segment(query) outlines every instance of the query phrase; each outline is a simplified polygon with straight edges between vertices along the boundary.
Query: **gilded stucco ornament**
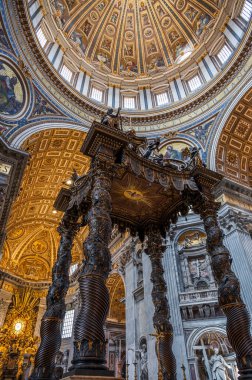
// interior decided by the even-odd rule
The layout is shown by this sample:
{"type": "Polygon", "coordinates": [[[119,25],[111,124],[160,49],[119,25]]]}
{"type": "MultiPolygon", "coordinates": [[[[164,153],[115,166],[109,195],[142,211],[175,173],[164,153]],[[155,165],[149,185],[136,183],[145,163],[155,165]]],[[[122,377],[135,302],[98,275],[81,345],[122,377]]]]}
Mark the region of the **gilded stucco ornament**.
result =
{"type": "Polygon", "coordinates": [[[34,331],[37,315],[39,300],[39,294],[30,288],[21,288],[15,290],[13,294],[12,301],[7,312],[4,324],[0,330],[0,374],[6,376],[11,375],[8,371],[8,362],[14,359],[13,371],[12,375],[17,377],[22,374],[25,368],[23,367],[24,355],[29,355],[29,365],[31,366],[38,347],[39,339],[38,337],[34,336],[34,331]]]}

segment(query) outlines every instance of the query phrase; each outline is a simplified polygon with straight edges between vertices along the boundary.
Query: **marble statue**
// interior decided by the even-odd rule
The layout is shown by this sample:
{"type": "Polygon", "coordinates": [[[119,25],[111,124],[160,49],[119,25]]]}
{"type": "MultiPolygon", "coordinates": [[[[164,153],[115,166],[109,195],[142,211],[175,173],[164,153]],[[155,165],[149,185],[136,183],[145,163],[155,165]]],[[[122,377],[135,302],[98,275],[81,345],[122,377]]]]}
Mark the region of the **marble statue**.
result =
{"type": "Polygon", "coordinates": [[[213,380],[228,380],[229,378],[226,373],[226,368],[227,368],[231,369],[232,367],[227,364],[222,355],[219,354],[219,352],[218,348],[214,348],[214,355],[212,355],[209,361],[210,367],[211,365],[211,370],[213,378],[213,380]]]}
{"type": "Polygon", "coordinates": [[[146,344],[142,344],[142,346],[140,350],[137,350],[140,356],[140,380],[148,380],[148,361],[147,348],[146,344]]]}

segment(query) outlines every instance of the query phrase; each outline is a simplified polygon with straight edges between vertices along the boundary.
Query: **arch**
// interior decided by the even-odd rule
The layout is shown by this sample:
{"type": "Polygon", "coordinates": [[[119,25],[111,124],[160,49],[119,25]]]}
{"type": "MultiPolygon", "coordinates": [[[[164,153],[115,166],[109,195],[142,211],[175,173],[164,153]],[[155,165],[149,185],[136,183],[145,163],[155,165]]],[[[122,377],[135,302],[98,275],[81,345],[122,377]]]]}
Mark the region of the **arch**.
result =
{"type": "Polygon", "coordinates": [[[179,238],[185,233],[187,232],[198,231],[203,233],[206,234],[206,233],[203,227],[199,226],[189,226],[191,227],[186,227],[179,231],[179,232],[174,239],[174,247],[176,247],[178,243],[179,238]]]}
{"type": "Polygon", "coordinates": [[[108,319],[115,320],[119,322],[125,322],[125,305],[119,301],[125,297],[125,288],[124,283],[119,273],[113,273],[109,275],[107,282],[107,287],[109,291],[110,295],[110,307],[108,315],[108,319]]]}
{"type": "Polygon", "coordinates": [[[217,148],[222,131],[224,128],[228,119],[236,106],[246,93],[246,92],[250,90],[252,86],[252,79],[250,79],[243,87],[239,89],[239,91],[234,98],[233,97],[227,106],[222,112],[220,116],[221,117],[217,117],[212,128],[214,132],[214,136],[211,143],[211,148],[209,151],[208,158],[207,160],[209,164],[209,168],[214,171],[216,171],[216,156],[217,148]],[[219,125],[216,124],[219,123],[219,125]]]}
{"type": "MultiPolygon", "coordinates": [[[[47,260],[48,266],[44,267],[44,263],[40,263],[41,271],[47,271],[47,277],[48,279],[57,254],[59,238],[57,230],[62,214],[54,209],[54,202],[63,184],[67,185],[67,181],[71,176],[75,168],[79,174],[83,174],[88,170],[89,164],[89,158],[84,156],[80,151],[83,142],[86,135],[84,131],[73,128],[59,128],[52,128],[52,122],[47,129],[41,126],[42,130],[38,131],[33,130],[33,134],[26,128],[26,132],[28,132],[28,138],[25,138],[25,132],[19,142],[20,145],[23,140],[21,147],[30,152],[30,161],[25,170],[22,180],[20,193],[12,205],[12,210],[7,225],[7,235],[11,258],[17,265],[12,267],[11,271],[18,275],[18,265],[26,256],[35,257],[42,257],[47,260]]],[[[77,235],[73,258],[80,260],[82,256],[82,248],[79,237],[77,235]]],[[[33,273],[36,281],[38,275],[36,268],[33,270],[29,270],[29,279],[32,280],[33,273]]],[[[30,257],[26,267],[33,267],[30,257]]],[[[43,273],[42,279],[47,278],[43,273]]],[[[83,237],[85,230],[81,232],[83,237]]]]}
{"type": "Polygon", "coordinates": [[[24,142],[34,134],[43,131],[51,129],[69,129],[84,132],[88,132],[89,127],[79,124],[61,121],[53,122],[55,121],[49,122],[47,120],[47,122],[39,124],[27,125],[21,129],[21,128],[16,131],[11,135],[6,134],[6,136],[5,136],[9,141],[11,146],[17,148],[21,148],[24,142]]]}
{"type": "Polygon", "coordinates": [[[219,332],[220,333],[226,335],[226,331],[224,327],[222,326],[208,326],[210,327],[199,328],[195,330],[193,330],[191,334],[190,334],[186,343],[186,345],[188,356],[189,359],[194,357],[193,347],[194,347],[196,343],[203,334],[212,332],[213,331],[219,332]]]}

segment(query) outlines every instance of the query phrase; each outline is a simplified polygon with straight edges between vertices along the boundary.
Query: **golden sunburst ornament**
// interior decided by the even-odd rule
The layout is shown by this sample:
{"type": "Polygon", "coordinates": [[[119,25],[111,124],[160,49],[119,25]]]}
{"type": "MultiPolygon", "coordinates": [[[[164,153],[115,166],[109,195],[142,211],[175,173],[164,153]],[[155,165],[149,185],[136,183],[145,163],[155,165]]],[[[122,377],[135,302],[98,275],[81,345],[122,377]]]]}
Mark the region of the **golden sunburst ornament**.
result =
{"type": "Polygon", "coordinates": [[[125,197],[134,201],[138,201],[142,200],[144,196],[143,193],[138,190],[134,189],[128,189],[124,191],[124,195],[125,197]]]}

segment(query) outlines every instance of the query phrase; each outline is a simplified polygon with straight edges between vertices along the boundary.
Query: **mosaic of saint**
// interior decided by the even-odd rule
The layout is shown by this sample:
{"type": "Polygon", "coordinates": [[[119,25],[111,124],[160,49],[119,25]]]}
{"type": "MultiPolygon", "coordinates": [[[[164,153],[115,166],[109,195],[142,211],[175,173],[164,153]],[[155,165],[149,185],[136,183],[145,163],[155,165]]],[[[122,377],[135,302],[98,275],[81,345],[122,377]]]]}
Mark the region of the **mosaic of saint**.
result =
{"type": "Polygon", "coordinates": [[[6,115],[14,115],[18,114],[21,110],[24,104],[24,92],[20,81],[14,71],[4,62],[0,61],[0,113],[6,115]]]}
{"type": "Polygon", "coordinates": [[[188,156],[189,158],[190,150],[190,146],[187,144],[183,142],[172,142],[161,148],[160,153],[163,154],[163,155],[165,159],[176,160],[185,160],[188,156]]]}
{"type": "Polygon", "coordinates": [[[194,247],[204,246],[205,244],[206,238],[206,234],[201,231],[197,231],[199,230],[195,231],[187,231],[180,236],[178,240],[178,246],[179,250],[184,248],[187,249],[194,247]]]}

